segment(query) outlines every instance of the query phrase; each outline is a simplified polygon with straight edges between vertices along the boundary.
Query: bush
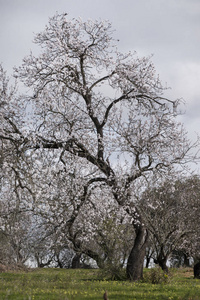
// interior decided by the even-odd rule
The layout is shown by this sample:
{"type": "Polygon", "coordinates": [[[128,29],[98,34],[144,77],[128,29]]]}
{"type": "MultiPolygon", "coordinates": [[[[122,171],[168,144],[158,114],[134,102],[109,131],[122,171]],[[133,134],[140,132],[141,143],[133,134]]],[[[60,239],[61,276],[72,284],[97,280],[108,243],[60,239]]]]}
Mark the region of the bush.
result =
{"type": "Polygon", "coordinates": [[[122,280],[126,280],[126,272],[124,268],[118,267],[114,267],[116,266],[109,264],[105,264],[107,265],[103,268],[99,270],[99,275],[100,279],[107,280],[117,280],[121,281],[122,280]]]}
{"type": "Polygon", "coordinates": [[[148,283],[155,284],[160,284],[164,283],[165,284],[169,282],[171,275],[164,273],[164,272],[160,267],[156,267],[149,270],[145,273],[144,277],[144,281],[148,283]]]}

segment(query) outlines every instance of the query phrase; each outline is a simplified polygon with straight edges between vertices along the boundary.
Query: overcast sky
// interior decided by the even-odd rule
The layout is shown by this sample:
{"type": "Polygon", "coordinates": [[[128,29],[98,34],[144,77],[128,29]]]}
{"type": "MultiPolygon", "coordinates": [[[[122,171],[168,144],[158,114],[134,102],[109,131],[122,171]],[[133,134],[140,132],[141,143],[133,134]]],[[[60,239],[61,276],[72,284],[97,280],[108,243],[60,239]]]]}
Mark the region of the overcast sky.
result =
{"type": "Polygon", "coordinates": [[[154,55],[152,59],[163,83],[171,87],[167,95],[172,99],[181,98],[185,99],[185,114],[181,119],[189,133],[189,137],[194,140],[196,131],[200,135],[200,0],[0,0],[0,61],[8,72],[12,73],[12,67],[20,65],[24,56],[28,55],[30,50],[35,48],[32,42],[35,33],[42,31],[48,22],[48,18],[52,16],[57,12],[61,13],[65,12],[69,14],[69,18],[80,17],[84,20],[91,19],[108,19],[116,30],[115,36],[120,40],[118,46],[121,51],[137,50],[138,56],[154,55]]]}

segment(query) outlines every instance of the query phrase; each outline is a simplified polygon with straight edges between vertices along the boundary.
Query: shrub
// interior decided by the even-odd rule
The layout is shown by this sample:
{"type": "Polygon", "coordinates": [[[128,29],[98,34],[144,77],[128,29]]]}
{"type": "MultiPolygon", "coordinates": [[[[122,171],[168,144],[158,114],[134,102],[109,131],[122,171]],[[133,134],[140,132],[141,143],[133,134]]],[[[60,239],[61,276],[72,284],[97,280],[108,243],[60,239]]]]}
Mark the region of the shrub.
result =
{"type": "Polygon", "coordinates": [[[107,280],[125,280],[126,278],[126,272],[124,268],[113,266],[115,265],[109,264],[105,264],[107,265],[103,268],[99,270],[99,275],[100,279],[107,280]]]}
{"type": "Polygon", "coordinates": [[[166,274],[160,267],[156,267],[149,270],[145,273],[144,277],[144,281],[153,284],[160,284],[164,283],[165,284],[169,282],[171,275],[172,274],[166,274]]]}

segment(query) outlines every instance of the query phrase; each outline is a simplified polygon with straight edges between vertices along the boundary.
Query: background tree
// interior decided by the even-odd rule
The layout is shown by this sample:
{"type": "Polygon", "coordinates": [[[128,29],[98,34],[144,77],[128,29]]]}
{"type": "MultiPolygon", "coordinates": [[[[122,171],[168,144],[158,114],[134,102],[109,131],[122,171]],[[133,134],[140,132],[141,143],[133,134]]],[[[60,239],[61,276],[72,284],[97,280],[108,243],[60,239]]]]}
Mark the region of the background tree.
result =
{"type": "Polygon", "coordinates": [[[28,160],[23,148],[26,139],[20,130],[24,127],[23,118],[25,115],[25,107],[23,102],[18,101],[17,85],[15,81],[11,84],[11,80],[7,75],[2,66],[0,66],[0,221],[1,243],[1,261],[3,264],[16,265],[23,265],[29,257],[29,230],[31,223],[31,214],[32,204],[34,201],[34,194],[31,190],[32,184],[31,160],[28,160]]]}
{"type": "Polygon", "coordinates": [[[133,234],[132,226],[130,226],[130,218],[124,210],[118,206],[112,194],[105,184],[101,184],[93,186],[87,191],[87,197],[82,204],[80,199],[88,179],[88,174],[84,172],[86,167],[82,162],[76,163],[68,155],[68,164],[70,160],[70,166],[63,169],[63,163],[50,160],[51,164],[43,158],[39,165],[39,169],[34,173],[37,190],[34,212],[38,217],[38,222],[42,221],[41,225],[44,229],[44,234],[41,239],[45,245],[45,232],[47,235],[46,243],[53,238],[55,242],[53,247],[48,246],[48,249],[59,248],[56,244],[60,245],[60,249],[71,248],[77,254],[77,258],[84,254],[96,261],[98,267],[104,267],[108,264],[116,270],[122,266],[127,257],[130,246],[128,248],[128,240],[130,243],[130,234],[133,234]],[[45,180],[49,177],[50,181],[45,180]]]}
{"type": "Polygon", "coordinates": [[[32,220],[31,212],[26,207],[27,202],[23,202],[23,197],[26,197],[26,201],[28,201],[28,196],[30,200],[30,196],[29,193],[26,193],[18,187],[18,181],[16,177],[15,178],[15,173],[9,172],[9,178],[8,174],[4,174],[1,178],[2,184],[0,191],[0,221],[1,243],[1,259],[1,263],[11,266],[23,266],[27,261],[30,257],[30,231],[32,220]]]}
{"type": "Polygon", "coordinates": [[[187,258],[189,255],[189,250],[194,243],[194,237],[196,238],[199,234],[198,216],[199,214],[199,178],[195,176],[187,178],[182,178],[178,180],[166,180],[160,184],[157,183],[157,187],[153,187],[144,192],[141,203],[141,208],[146,225],[150,233],[150,238],[151,246],[154,250],[154,261],[159,264],[164,271],[168,271],[167,263],[170,259],[171,256],[174,251],[181,251],[187,258]],[[188,244],[192,245],[189,248],[188,244]]]}

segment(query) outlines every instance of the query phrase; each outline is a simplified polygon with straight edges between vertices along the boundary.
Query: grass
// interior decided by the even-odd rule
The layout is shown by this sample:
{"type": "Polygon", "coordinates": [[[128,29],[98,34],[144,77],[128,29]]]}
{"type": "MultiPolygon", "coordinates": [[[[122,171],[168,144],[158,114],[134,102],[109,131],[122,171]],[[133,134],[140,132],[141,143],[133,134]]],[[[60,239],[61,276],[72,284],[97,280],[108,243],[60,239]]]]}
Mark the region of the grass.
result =
{"type": "MultiPolygon", "coordinates": [[[[200,280],[193,279],[192,269],[180,269],[171,271],[172,275],[168,284],[152,284],[143,282],[133,283],[126,281],[111,281],[103,279],[100,279],[98,270],[42,269],[35,269],[27,272],[14,272],[0,273],[0,300],[9,299],[22,300],[70,300],[74,299],[78,300],[83,299],[87,299],[98,300],[103,299],[103,295],[106,289],[107,290],[109,300],[116,300],[120,299],[129,300],[139,299],[144,300],[156,300],[154,299],[163,300],[167,299],[180,300],[196,300],[200,299],[200,280]]],[[[147,275],[150,270],[145,270],[147,275]]]]}

